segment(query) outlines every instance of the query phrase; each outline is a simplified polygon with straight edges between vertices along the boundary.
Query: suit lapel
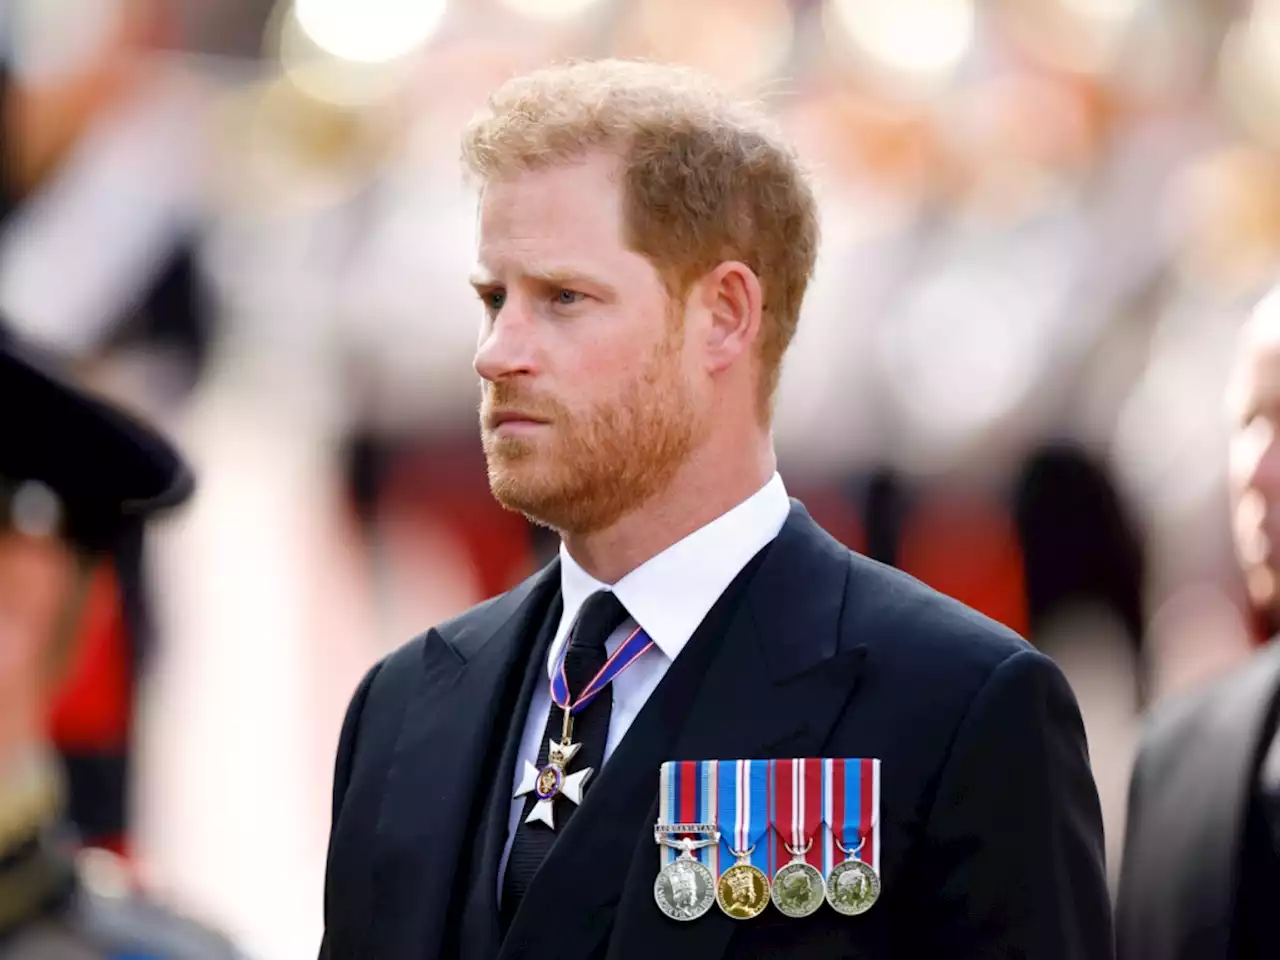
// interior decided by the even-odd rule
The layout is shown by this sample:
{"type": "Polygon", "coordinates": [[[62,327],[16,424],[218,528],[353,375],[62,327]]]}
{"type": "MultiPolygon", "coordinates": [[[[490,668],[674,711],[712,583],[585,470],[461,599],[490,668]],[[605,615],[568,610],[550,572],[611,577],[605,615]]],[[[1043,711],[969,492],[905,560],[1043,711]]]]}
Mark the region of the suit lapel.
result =
{"type": "Polygon", "coordinates": [[[373,878],[376,919],[369,931],[370,955],[386,958],[436,956],[449,922],[462,850],[479,792],[498,712],[489,707],[500,699],[532,638],[531,626],[556,596],[559,565],[555,562],[527,582],[468,617],[430,633],[424,645],[422,672],[415,695],[407,706],[383,794],[373,878]]]}
{"type": "MultiPolygon", "coordinates": [[[[498,870],[508,834],[512,798],[510,788],[535,687],[547,683],[547,651],[556,631],[563,608],[558,591],[541,619],[541,628],[529,656],[525,661],[524,676],[508,717],[506,734],[496,766],[492,767],[496,772],[490,791],[484,820],[479,832],[470,874],[473,882],[463,909],[459,960],[494,957],[500,947],[501,935],[498,895],[498,870]]],[[[504,699],[504,706],[513,702],[504,699]]]]}
{"type": "Polygon", "coordinates": [[[811,755],[818,751],[847,702],[864,650],[839,650],[839,619],[850,567],[847,552],[817,527],[798,503],[775,542],[759,554],[720,599],[644,707],[538,873],[504,942],[501,958],[555,956],[564,960],[592,957],[612,932],[610,956],[697,956],[706,960],[722,955],[735,922],[717,912],[693,924],[679,924],[661,917],[651,897],[659,859],[652,837],[660,765],[666,760],[811,755]],[[573,917],[572,924],[556,922],[559,917],[573,917]]]}

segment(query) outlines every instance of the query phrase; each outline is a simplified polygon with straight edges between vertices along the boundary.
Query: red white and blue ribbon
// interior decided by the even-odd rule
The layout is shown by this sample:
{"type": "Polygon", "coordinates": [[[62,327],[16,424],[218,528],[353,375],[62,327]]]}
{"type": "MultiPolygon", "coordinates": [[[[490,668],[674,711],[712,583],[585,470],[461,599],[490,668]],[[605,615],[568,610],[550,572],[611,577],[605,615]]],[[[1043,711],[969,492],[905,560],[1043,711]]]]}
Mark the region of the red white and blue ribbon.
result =
{"type": "Polygon", "coordinates": [[[824,854],[826,847],[823,810],[825,761],[818,759],[778,759],[770,761],[772,835],[771,840],[771,868],[774,872],[795,859],[788,846],[798,850],[810,845],[802,859],[821,871],[825,870],[824,854]]]}
{"type": "Polygon", "coordinates": [[[771,844],[763,842],[770,825],[769,775],[770,765],[768,760],[734,760],[730,761],[718,761],[718,821],[721,833],[721,852],[725,869],[737,862],[737,855],[754,848],[746,860],[770,876],[771,844]]]}
{"type": "Polygon", "coordinates": [[[551,698],[558,706],[569,711],[571,715],[576,714],[584,708],[619,675],[634,663],[653,645],[653,641],[638,625],[608,659],[604,665],[572,702],[564,670],[564,661],[571,639],[562,645],[551,675],[551,698]]]}
{"type": "Polygon", "coordinates": [[[824,876],[834,866],[848,857],[834,846],[837,840],[849,851],[858,850],[856,857],[880,872],[880,832],[879,825],[880,785],[880,761],[876,759],[824,759],[823,763],[823,816],[830,829],[825,837],[824,876]]]}
{"type": "MultiPolygon", "coordinates": [[[[670,761],[660,767],[659,824],[717,824],[718,782],[719,767],[716,761],[670,761]]],[[[693,855],[711,871],[713,876],[718,877],[720,858],[717,846],[711,845],[693,851],[693,855]]],[[[662,867],[675,860],[681,853],[663,843],[660,847],[662,867]]]]}

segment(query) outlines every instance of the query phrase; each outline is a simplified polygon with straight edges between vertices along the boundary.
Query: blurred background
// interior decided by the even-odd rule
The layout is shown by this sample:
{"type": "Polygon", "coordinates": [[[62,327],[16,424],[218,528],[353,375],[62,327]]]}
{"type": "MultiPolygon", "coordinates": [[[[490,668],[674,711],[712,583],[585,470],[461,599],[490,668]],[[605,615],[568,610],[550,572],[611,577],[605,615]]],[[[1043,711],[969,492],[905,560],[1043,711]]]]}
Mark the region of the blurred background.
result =
{"type": "Polygon", "coordinates": [[[162,424],[191,456],[202,482],[194,505],[119,554],[97,584],[78,662],[50,723],[71,771],[73,814],[88,841],[126,853],[159,897],[227,930],[266,960],[313,957],[318,943],[332,760],[342,713],[363,670],[410,635],[524,578],[557,544],[490,500],[478,441],[471,356],[480,312],[468,287],[475,209],[458,167],[458,130],[491,88],[513,73],[571,56],[642,56],[697,65],[770,107],[818,175],[825,235],[818,271],[782,383],[776,436],[787,486],[834,535],[1013,626],[1062,663],[1084,708],[1115,873],[1138,714],[1156,701],[1227,670],[1261,640],[1233,562],[1226,502],[1224,388],[1235,330],[1275,280],[1280,252],[1280,2],[1270,0],[193,0],[1,0],[0,310],[18,332],[61,354],[84,379],[162,424]]]}

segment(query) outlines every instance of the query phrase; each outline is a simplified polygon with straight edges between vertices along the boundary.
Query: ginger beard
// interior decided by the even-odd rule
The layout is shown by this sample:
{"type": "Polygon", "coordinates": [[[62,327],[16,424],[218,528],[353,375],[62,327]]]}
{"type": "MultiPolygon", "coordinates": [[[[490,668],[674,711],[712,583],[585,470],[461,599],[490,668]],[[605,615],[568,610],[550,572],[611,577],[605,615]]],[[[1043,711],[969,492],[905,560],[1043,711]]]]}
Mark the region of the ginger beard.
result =
{"type": "Polygon", "coordinates": [[[540,397],[513,381],[485,382],[481,408],[482,434],[491,491],[500,504],[560,533],[582,534],[604,529],[666,488],[704,432],[678,362],[683,337],[680,325],[668,318],[668,333],[654,351],[641,374],[623,385],[615,395],[583,411],[572,411],[551,397],[540,397]],[[490,413],[507,407],[549,420],[549,427],[538,437],[500,437],[488,428],[490,413]]]}

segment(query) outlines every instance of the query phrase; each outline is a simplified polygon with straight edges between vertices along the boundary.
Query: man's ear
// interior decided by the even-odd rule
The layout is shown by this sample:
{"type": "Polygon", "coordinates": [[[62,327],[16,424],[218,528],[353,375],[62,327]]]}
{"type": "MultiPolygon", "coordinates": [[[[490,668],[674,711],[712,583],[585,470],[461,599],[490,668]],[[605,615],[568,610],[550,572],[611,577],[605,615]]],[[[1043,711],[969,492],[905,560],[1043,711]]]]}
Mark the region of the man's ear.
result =
{"type": "Polygon", "coordinates": [[[732,366],[741,356],[750,354],[754,348],[761,324],[763,295],[761,283],[753,270],[741,261],[726,261],[704,276],[699,283],[699,301],[707,316],[705,327],[705,353],[709,370],[716,372],[732,366]]]}

